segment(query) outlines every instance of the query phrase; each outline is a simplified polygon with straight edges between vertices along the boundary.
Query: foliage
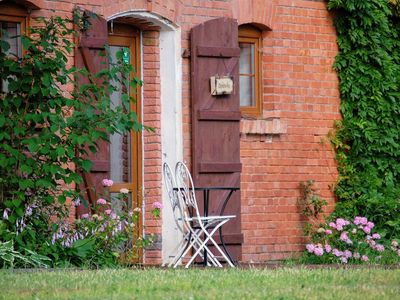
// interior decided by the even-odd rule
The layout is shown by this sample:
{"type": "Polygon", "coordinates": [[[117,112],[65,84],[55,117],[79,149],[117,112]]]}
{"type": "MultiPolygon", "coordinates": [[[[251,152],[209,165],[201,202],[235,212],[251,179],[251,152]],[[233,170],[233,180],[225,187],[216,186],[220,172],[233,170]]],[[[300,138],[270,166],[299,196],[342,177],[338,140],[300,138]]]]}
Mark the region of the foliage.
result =
{"type": "MultiPolygon", "coordinates": [[[[51,236],[59,229],[55,221],[64,219],[70,214],[65,203],[68,198],[76,199],[82,179],[79,174],[90,171],[92,162],[86,157],[88,153],[97,151],[97,147],[100,140],[108,141],[109,135],[116,133],[124,134],[132,130],[141,131],[144,126],[138,123],[137,115],[129,109],[130,103],[135,100],[126,92],[136,88],[142,82],[135,77],[129,80],[129,75],[132,71],[132,65],[122,62],[122,53],[117,54],[118,61],[111,64],[96,74],[92,74],[85,69],[79,70],[69,65],[69,57],[75,45],[70,41],[77,33],[73,28],[78,25],[71,20],[52,16],[50,19],[39,19],[42,25],[30,29],[31,36],[21,36],[24,52],[23,57],[18,57],[9,53],[9,45],[5,40],[0,40],[0,81],[2,85],[0,96],[0,210],[4,218],[0,231],[0,241],[15,241],[14,250],[22,254],[26,249],[51,258],[56,262],[61,258],[59,251],[51,245],[51,236]],[[121,104],[111,104],[110,95],[115,92],[121,93],[121,104]],[[84,76],[88,83],[78,86],[77,81],[84,76]],[[67,184],[62,190],[60,190],[61,183],[67,184]]],[[[82,254],[83,244],[78,252],[82,254]]]]}
{"type": "Polygon", "coordinates": [[[311,180],[305,182],[300,182],[300,196],[297,201],[299,206],[301,210],[301,214],[307,218],[307,222],[304,228],[304,234],[307,236],[311,234],[315,231],[315,227],[319,224],[320,220],[320,214],[323,213],[323,208],[327,205],[327,201],[325,199],[321,199],[316,192],[316,190],[313,186],[315,181],[311,180]]]}
{"type": "MultiPolygon", "coordinates": [[[[67,261],[70,265],[92,267],[107,266],[114,266],[120,262],[129,262],[138,256],[138,249],[148,245],[152,240],[152,236],[143,237],[138,234],[138,224],[141,214],[141,208],[129,208],[128,189],[121,189],[119,193],[115,196],[110,196],[109,187],[113,184],[112,180],[104,179],[105,187],[104,193],[89,210],[96,213],[93,214],[83,214],[71,224],[60,222],[53,225],[55,229],[52,238],[50,247],[54,247],[53,254],[57,253],[56,259],[64,265],[67,261]]],[[[153,216],[159,216],[161,210],[155,207],[152,211],[153,216]]],[[[74,205],[79,205],[80,200],[76,200],[74,205]]]]}
{"type": "Polygon", "coordinates": [[[400,262],[400,250],[398,250],[398,241],[394,240],[390,243],[382,238],[380,234],[373,231],[375,224],[364,217],[356,217],[352,222],[342,218],[338,218],[335,222],[331,222],[319,228],[316,234],[313,235],[313,243],[307,244],[306,246],[308,253],[308,261],[316,263],[361,263],[370,262],[386,264],[400,262]]]}
{"type": "Polygon", "coordinates": [[[0,242],[0,268],[13,268],[15,264],[18,265],[37,267],[42,267],[46,268],[51,264],[51,260],[48,257],[40,255],[28,249],[23,249],[25,253],[21,253],[14,250],[14,242],[11,240],[7,242],[0,242]]]}
{"type": "MultiPolygon", "coordinates": [[[[338,169],[340,174],[336,189],[338,201],[334,215],[349,218],[362,214],[375,223],[382,230],[381,234],[387,238],[400,236],[400,69],[400,22],[387,0],[371,0],[367,1],[349,0],[329,0],[328,9],[333,11],[339,49],[334,66],[338,73],[340,85],[342,120],[336,124],[336,135],[332,140],[337,152],[338,169]]],[[[392,1],[395,5],[398,1],[392,1]]]]}

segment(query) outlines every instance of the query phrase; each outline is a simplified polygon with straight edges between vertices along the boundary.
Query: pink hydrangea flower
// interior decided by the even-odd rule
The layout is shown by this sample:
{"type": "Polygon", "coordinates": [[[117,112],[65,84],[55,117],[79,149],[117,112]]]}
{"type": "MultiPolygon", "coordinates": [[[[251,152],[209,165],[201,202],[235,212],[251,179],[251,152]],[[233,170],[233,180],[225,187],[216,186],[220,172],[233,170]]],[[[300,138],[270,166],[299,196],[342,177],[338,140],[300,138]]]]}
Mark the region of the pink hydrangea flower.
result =
{"type": "Polygon", "coordinates": [[[102,181],[102,185],[105,187],[111,187],[113,184],[113,180],[109,179],[103,179],[102,181]]]}
{"type": "Polygon", "coordinates": [[[366,226],[372,229],[373,227],[374,229],[375,224],[372,222],[367,222],[366,226]]]}
{"type": "Polygon", "coordinates": [[[363,226],[363,231],[367,234],[369,234],[371,232],[371,228],[367,226],[365,226],[364,228],[363,226]]]}
{"type": "Polygon", "coordinates": [[[376,233],[375,232],[372,236],[372,238],[377,239],[381,239],[381,238],[380,234],[376,233]]]}
{"type": "Polygon", "coordinates": [[[366,225],[368,222],[367,218],[358,216],[356,218],[355,216],[354,223],[356,225],[366,225]]]}
{"type": "Polygon", "coordinates": [[[81,217],[83,219],[88,219],[89,218],[89,214],[85,213],[86,214],[82,214],[81,217]]]}
{"type": "Polygon", "coordinates": [[[329,225],[330,227],[336,229],[336,224],[334,222],[330,222],[329,225]]]}
{"type": "Polygon", "coordinates": [[[332,250],[331,246],[328,244],[326,245],[325,246],[325,251],[328,253],[330,253],[332,250]]]}
{"type": "Polygon", "coordinates": [[[362,255],[361,258],[361,260],[365,262],[369,261],[369,260],[368,256],[364,255],[362,255]]]}
{"type": "Polygon", "coordinates": [[[336,221],[336,225],[342,227],[343,227],[349,224],[350,222],[344,219],[340,218],[339,217],[336,221]]]}
{"type": "Polygon", "coordinates": [[[383,252],[385,248],[384,247],[383,245],[379,244],[375,246],[375,249],[379,252],[383,252]]]}
{"type": "Polygon", "coordinates": [[[349,238],[347,234],[347,232],[342,232],[340,236],[340,240],[345,241],[345,242],[349,240],[349,238]]]}
{"type": "Polygon", "coordinates": [[[326,230],[325,231],[326,236],[327,235],[331,235],[332,234],[332,230],[328,229],[326,230]]]}
{"type": "Polygon", "coordinates": [[[346,258],[351,258],[352,256],[352,252],[350,250],[346,250],[343,252],[343,256],[346,258]]]}
{"type": "Polygon", "coordinates": [[[355,252],[353,256],[355,259],[359,259],[361,257],[360,253],[356,252],[356,254],[355,252]]]}
{"type": "Polygon", "coordinates": [[[103,205],[107,204],[107,201],[105,199],[101,198],[100,198],[95,202],[99,205],[103,205]]]}
{"type": "Polygon", "coordinates": [[[153,208],[160,209],[164,208],[163,207],[163,204],[157,201],[152,204],[153,208]]]}
{"type": "Polygon", "coordinates": [[[342,263],[347,264],[348,263],[348,259],[345,257],[341,257],[340,260],[342,263]]]}
{"type": "Polygon", "coordinates": [[[315,247],[314,252],[314,254],[318,256],[322,256],[324,252],[322,247],[315,247]]]}
{"type": "Polygon", "coordinates": [[[316,247],[312,244],[308,244],[307,243],[306,248],[309,253],[313,253],[315,248],[316,247]]]}
{"type": "Polygon", "coordinates": [[[335,249],[332,250],[332,254],[333,254],[337,257],[341,257],[343,254],[343,252],[335,248],[335,249]]]}
{"type": "Polygon", "coordinates": [[[107,215],[110,215],[112,212],[112,210],[110,209],[108,209],[103,212],[107,215]]]}
{"type": "Polygon", "coordinates": [[[398,256],[400,256],[400,250],[399,248],[397,252],[398,256]]]}

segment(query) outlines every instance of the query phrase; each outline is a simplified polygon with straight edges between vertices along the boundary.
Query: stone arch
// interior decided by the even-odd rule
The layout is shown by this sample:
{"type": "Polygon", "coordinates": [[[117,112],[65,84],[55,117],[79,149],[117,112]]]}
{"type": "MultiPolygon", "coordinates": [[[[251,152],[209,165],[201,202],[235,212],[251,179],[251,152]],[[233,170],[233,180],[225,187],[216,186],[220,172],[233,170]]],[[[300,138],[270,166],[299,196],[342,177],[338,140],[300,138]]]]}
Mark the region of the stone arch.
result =
{"type": "Polygon", "coordinates": [[[123,1],[119,1],[112,4],[109,4],[104,0],[105,5],[103,7],[103,15],[107,16],[115,16],[123,14],[143,12],[141,13],[148,13],[150,18],[152,16],[157,16],[161,19],[164,19],[165,23],[171,23],[179,24],[181,13],[183,9],[183,5],[181,0],[154,1],[152,0],[140,0],[134,1],[127,0],[123,1]]]}
{"type": "Polygon", "coordinates": [[[272,30],[274,21],[275,10],[275,6],[272,0],[252,0],[246,1],[236,0],[232,0],[232,9],[233,17],[238,20],[239,25],[246,24],[251,24],[257,27],[262,30],[272,30]]]}

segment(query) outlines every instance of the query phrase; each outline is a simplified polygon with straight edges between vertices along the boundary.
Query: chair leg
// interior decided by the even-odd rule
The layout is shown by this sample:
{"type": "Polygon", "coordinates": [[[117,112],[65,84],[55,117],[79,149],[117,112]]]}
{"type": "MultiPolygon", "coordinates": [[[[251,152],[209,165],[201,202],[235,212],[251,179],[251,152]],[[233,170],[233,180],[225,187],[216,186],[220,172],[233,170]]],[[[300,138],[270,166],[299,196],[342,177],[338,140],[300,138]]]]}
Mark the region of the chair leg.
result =
{"type": "MultiPolygon", "coordinates": [[[[225,220],[221,222],[210,232],[209,234],[207,230],[203,230],[205,235],[206,235],[206,238],[201,245],[201,246],[192,257],[186,265],[185,268],[188,268],[190,265],[194,260],[197,255],[199,255],[201,249],[204,247],[208,248],[206,245],[209,240],[212,242],[218,251],[231,267],[235,267],[228,257],[226,255],[218,245],[212,237],[215,232],[223,225],[230,220],[225,220]]],[[[210,256],[218,261],[218,260],[211,252],[210,256]]],[[[221,267],[223,266],[218,262],[221,267]]]]}
{"type": "MultiPolygon", "coordinates": [[[[197,243],[197,244],[199,247],[196,251],[195,255],[193,255],[189,262],[185,267],[187,268],[193,261],[195,257],[201,253],[201,251],[207,251],[207,252],[211,259],[210,260],[211,263],[215,266],[222,267],[222,266],[218,260],[217,260],[209,249],[204,242],[202,242],[201,238],[200,238],[198,233],[194,233],[194,239],[191,243],[190,245],[185,251],[182,256],[182,257],[186,256],[189,250],[197,243]]],[[[174,269],[176,266],[175,264],[174,269]]]]}

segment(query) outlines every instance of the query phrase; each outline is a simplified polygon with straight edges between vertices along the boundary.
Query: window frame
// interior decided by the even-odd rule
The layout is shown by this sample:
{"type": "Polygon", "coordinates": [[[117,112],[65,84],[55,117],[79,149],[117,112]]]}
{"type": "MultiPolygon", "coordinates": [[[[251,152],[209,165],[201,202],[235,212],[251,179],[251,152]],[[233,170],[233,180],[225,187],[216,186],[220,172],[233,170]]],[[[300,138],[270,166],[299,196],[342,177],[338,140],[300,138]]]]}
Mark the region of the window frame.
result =
{"type": "MultiPolygon", "coordinates": [[[[254,79],[255,93],[254,91],[255,99],[255,106],[240,106],[240,110],[243,116],[260,117],[262,113],[262,105],[263,101],[262,96],[262,51],[258,50],[262,48],[262,32],[258,29],[253,26],[249,25],[239,25],[238,36],[239,47],[241,43],[249,43],[254,45],[254,79]]],[[[240,83],[240,77],[242,76],[239,70],[239,85],[240,83]]]]}

